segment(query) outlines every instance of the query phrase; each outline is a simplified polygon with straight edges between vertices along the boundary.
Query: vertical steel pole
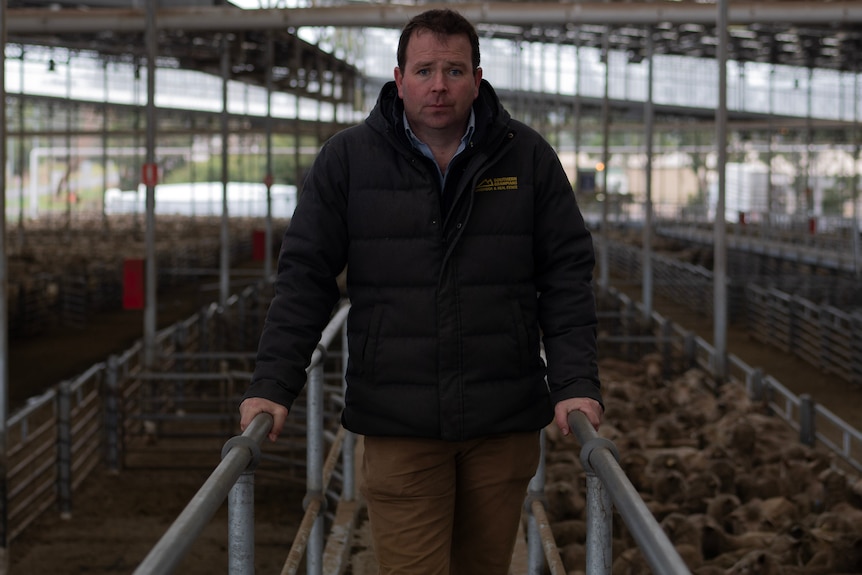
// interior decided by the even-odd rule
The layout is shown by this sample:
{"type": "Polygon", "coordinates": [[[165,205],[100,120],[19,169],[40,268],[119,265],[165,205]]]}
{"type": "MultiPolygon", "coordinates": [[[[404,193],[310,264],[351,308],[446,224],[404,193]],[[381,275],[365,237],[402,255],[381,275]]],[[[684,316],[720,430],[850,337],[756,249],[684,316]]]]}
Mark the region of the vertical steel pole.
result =
{"type": "Polygon", "coordinates": [[[653,142],[654,138],[653,73],[654,66],[653,57],[654,40],[653,36],[654,31],[652,26],[647,26],[646,56],[648,68],[647,79],[647,94],[644,111],[645,117],[645,136],[646,150],[645,182],[646,186],[644,206],[643,245],[643,259],[642,263],[643,273],[642,299],[643,303],[643,321],[646,326],[652,314],[653,298],[652,241],[653,212],[652,193],[653,142]]]}
{"type": "Polygon", "coordinates": [[[766,211],[762,220],[764,228],[764,235],[767,240],[771,237],[774,221],[773,206],[775,202],[774,198],[775,188],[773,181],[774,147],[774,101],[775,63],[770,66],[768,90],[769,94],[768,98],[769,102],[768,117],[768,138],[767,161],[768,170],[766,211]]]}
{"type": "Polygon", "coordinates": [[[102,146],[102,188],[100,196],[101,204],[101,215],[102,229],[103,233],[107,233],[108,229],[108,221],[105,203],[106,193],[108,186],[108,145],[109,91],[108,68],[108,61],[103,62],[103,102],[102,111],[103,115],[102,122],[102,136],[101,140],[102,146]]]}
{"type": "Polygon", "coordinates": [[[20,80],[18,107],[18,118],[19,129],[18,148],[19,152],[18,161],[20,178],[19,185],[20,194],[19,199],[18,226],[18,245],[23,247],[24,241],[24,218],[25,204],[24,175],[26,162],[24,134],[25,132],[25,107],[24,109],[25,97],[24,91],[25,83],[25,50],[22,45],[20,56],[20,65],[19,76],[20,80]]]}
{"type": "Polygon", "coordinates": [[[586,575],[610,575],[613,561],[612,552],[613,511],[610,494],[601,481],[591,470],[586,472],[586,485],[587,489],[586,504],[587,531],[586,538],[586,575]]]}
{"type": "Polygon", "coordinates": [[[255,535],[254,514],[254,469],[243,473],[231,488],[228,495],[229,565],[229,575],[254,575],[255,571],[254,560],[255,535]]]}
{"type": "MultiPolygon", "coordinates": [[[[809,222],[809,231],[812,232],[817,228],[811,227],[811,223],[815,217],[814,193],[811,180],[811,172],[813,149],[813,134],[814,132],[812,123],[813,119],[813,66],[808,68],[808,76],[806,90],[806,135],[804,175],[805,209],[806,209],[809,222]]],[[[812,233],[811,244],[816,243],[812,233]]]]}
{"type": "MultiPolygon", "coordinates": [[[[157,298],[156,290],[157,282],[155,238],[155,179],[148,178],[146,185],[146,219],[145,236],[146,254],[145,285],[143,364],[145,369],[150,369],[154,366],[156,358],[157,298]]],[[[146,165],[150,167],[155,166],[156,126],[157,118],[155,104],[155,84],[157,45],[156,15],[158,0],[148,0],[146,6],[147,89],[146,120],[146,165]]]]}
{"type": "Polygon", "coordinates": [[[601,227],[602,237],[600,257],[600,275],[599,286],[603,291],[607,291],[609,287],[609,253],[610,245],[609,220],[610,198],[608,187],[609,157],[609,141],[610,107],[609,100],[610,64],[609,43],[610,27],[606,27],[602,40],[602,57],[604,61],[604,92],[602,102],[602,112],[601,117],[603,133],[602,140],[602,187],[601,191],[603,195],[602,208],[602,222],[601,227]]]}
{"type": "Polygon", "coordinates": [[[71,448],[72,440],[71,426],[71,384],[68,380],[64,380],[58,385],[57,406],[58,411],[57,434],[57,473],[58,505],[62,519],[71,519],[71,483],[72,455],[71,448]]]}
{"type": "MultiPolygon", "coordinates": [[[[356,437],[353,432],[346,431],[342,448],[343,470],[343,476],[342,499],[345,501],[354,501],[356,488],[355,483],[355,449],[356,437]]],[[[347,332],[347,322],[345,321],[341,330],[342,336],[342,389],[345,394],[347,389],[346,378],[347,364],[349,356],[347,332]]]]}
{"type": "Polygon", "coordinates": [[[858,69],[854,74],[854,149],[854,164],[852,191],[852,210],[853,224],[851,228],[853,235],[854,267],[855,276],[858,280],[862,275],[862,265],[860,253],[860,238],[859,213],[859,165],[860,155],[859,92],[858,88],[859,74],[858,69]]]}
{"type": "Polygon", "coordinates": [[[274,181],[273,170],[273,134],[272,103],[273,83],[274,49],[273,31],[268,29],[266,44],[266,80],[267,102],[266,133],[266,173],[265,177],[266,193],[266,212],[264,258],[264,279],[268,280],[273,274],[272,264],[273,252],[272,248],[273,238],[272,205],[271,188],[274,181]]]}
{"type": "MultiPolygon", "coordinates": [[[[322,504],[324,500],[323,482],[324,444],[323,413],[323,381],[324,377],[323,368],[323,358],[319,363],[312,368],[309,376],[307,394],[307,501],[316,498],[320,498],[322,504]]],[[[323,506],[321,504],[321,512],[315,520],[310,533],[306,551],[306,571],[308,575],[322,575],[323,541],[324,537],[323,506]]]]}
{"type": "Polygon", "coordinates": [[[576,192],[582,191],[579,169],[579,161],[581,138],[581,104],[580,81],[581,72],[580,49],[580,28],[576,26],[575,31],[576,36],[575,43],[575,75],[574,98],[574,128],[575,132],[574,137],[574,148],[576,179],[576,192]]]}
{"type": "Polygon", "coordinates": [[[219,304],[225,307],[229,294],[229,220],[228,197],[229,175],[229,159],[228,90],[230,67],[229,45],[227,35],[222,35],[222,57],[221,61],[222,87],[221,137],[222,141],[221,158],[221,177],[223,190],[220,238],[220,261],[219,304]]]}
{"type": "MultiPolygon", "coordinates": [[[[8,329],[0,329],[0,575],[5,575],[8,571],[8,496],[7,480],[8,458],[7,445],[8,391],[9,380],[8,363],[8,329]]],[[[8,319],[7,279],[8,275],[6,237],[6,217],[1,217],[0,222],[0,325],[6,326],[8,319]]],[[[6,101],[5,83],[6,6],[6,0],[0,0],[0,102],[6,101]]],[[[0,113],[0,205],[6,206],[6,142],[7,134],[5,113],[0,113]]]]}
{"type": "Polygon", "coordinates": [[[716,111],[716,123],[718,160],[716,168],[718,176],[718,195],[714,225],[714,356],[713,375],[719,383],[724,382],[727,374],[726,359],[727,315],[726,254],[726,226],[725,205],[727,150],[727,89],[728,17],[728,0],[717,0],[717,21],[716,32],[718,36],[717,61],[719,81],[718,105],[716,111]]]}
{"type": "Polygon", "coordinates": [[[119,469],[119,412],[118,357],[112,354],[107,360],[105,382],[107,388],[104,401],[104,417],[106,444],[106,464],[110,473],[117,473],[119,469]]]}
{"type": "Polygon", "coordinates": [[[65,183],[66,187],[65,204],[65,227],[67,235],[71,233],[71,226],[72,212],[71,208],[72,200],[72,143],[71,139],[72,125],[72,112],[74,105],[72,99],[72,57],[70,52],[67,56],[66,77],[66,98],[65,147],[66,174],[65,183]]]}

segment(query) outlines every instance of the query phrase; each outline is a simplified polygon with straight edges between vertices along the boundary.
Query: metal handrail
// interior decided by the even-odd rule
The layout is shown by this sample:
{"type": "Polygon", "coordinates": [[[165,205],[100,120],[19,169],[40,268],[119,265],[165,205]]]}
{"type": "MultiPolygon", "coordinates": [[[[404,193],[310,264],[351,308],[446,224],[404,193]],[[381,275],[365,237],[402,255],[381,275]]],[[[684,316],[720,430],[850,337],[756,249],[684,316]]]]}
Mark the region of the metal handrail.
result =
{"type": "MultiPolygon", "coordinates": [[[[190,502],[135,570],[133,575],[144,575],[172,573],[197,539],[206,525],[235,488],[244,493],[254,488],[239,479],[252,473],[260,460],[260,446],[273,425],[272,415],[262,413],[257,415],[243,433],[228,440],[222,451],[222,460],[190,502]]],[[[310,490],[321,496],[336,463],[331,454],[324,465],[322,457],[323,447],[323,430],[318,420],[311,413],[322,410],[322,369],[328,347],[343,328],[350,305],[346,303],[338,309],[322,333],[307,370],[309,377],[309,427],[308,431],[309,477],[310,490]]],[[[253,559],[253,537],[245,536],[236,546],[241,549],[236,558],[231,557],[231,572],[245,572],[248,562],[253,559]]],[[[318,518],[323,501],[312,498],[303,525],[323,527],[318,518]]],[[[245,519],[242,507],[253,499],[240,496],[236,507],[237,525],[241,525],[245,519]]],[[[301,536],[303,549],[308,542],[319,547],[321,534],[318,529],[310,534],[301,536]]],[[[290,572],[293,555],[302,555],[302,549],[292,549],[285,567],[290,572]]],[[[343,437],[339,436],[332,450],[337,455],[340,451],[343,437]]]]}
{"type": "MultiPolygon", "coordinates": [[[[690,571],[658,522],[628,478],[618,462],[616,447],[611,441],[598,435],[583,413],[575,411],[568,415],[568,424],[581,444],[580,460],[588,474],[593,472],[601,482],[601,487],[596,481],[591,487],[595,489],[604,488],[641,550],[653,572],[665,574],[690,574],[690,571]]],[[[610,573],[607,565],[592,565],[588,555],[588,574],[610,573]]],[[[588,543],[591,538],[589,530],[604,528],[606,524],[602,525],[593,521],[588,521],[588,543]]],[[[603,509],[607,520],[610,520],[611,509],[603,509]]],[[[588,554],[591,546],[587,544],[588,554]]]]}
{"type": "Polygon", "coordinates": [[[208,522],[226,499],[230,490],[240,477],[260,456],[260,446],[273,424],[272,415],[261,413],[256,416],[241,436],[233,437],[225,446],[223,459],[189,503],[133,573],[136,575],[163,574],[172,572],[189,550],[201,533],[208,522]]]}

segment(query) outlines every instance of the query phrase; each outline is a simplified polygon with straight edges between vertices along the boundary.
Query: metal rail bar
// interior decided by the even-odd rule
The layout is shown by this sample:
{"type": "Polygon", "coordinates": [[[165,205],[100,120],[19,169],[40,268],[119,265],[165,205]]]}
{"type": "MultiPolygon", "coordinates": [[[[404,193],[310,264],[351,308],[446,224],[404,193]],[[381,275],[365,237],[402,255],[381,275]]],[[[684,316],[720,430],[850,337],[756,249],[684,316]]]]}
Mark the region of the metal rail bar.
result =
{"type": "Polygon", "coordinates": [[[173,572],[203,530],[207,523],[226,499],[230,490],[247,468],[256,459],[256,452],[272,425],[272,417],[268,414],[258,414],[239,438],[243,438],[228,450],[221,462],[193,498],[133,573],[137,575],[162,575],[173,572]]]}
{"type": "Polygon", "coordinates": [[[618,463],[614,444],[609,440],[599,437],[583,413],[575,411],[569,414],[568,423],[581,444],[581,461],[587,471],[595,473],[607,489],[610,497],[653,571],[664,575],[681,574],[690,574],[689,570],[663,530],[618,463]]]}

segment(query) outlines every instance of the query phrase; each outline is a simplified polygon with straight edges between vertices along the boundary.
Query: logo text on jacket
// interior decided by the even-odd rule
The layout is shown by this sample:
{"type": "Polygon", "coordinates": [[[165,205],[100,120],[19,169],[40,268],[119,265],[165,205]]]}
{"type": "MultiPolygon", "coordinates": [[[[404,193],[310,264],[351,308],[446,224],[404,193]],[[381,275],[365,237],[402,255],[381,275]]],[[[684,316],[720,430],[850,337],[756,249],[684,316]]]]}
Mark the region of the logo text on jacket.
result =
{"type": "Polygon", "coordinates": [[[518,189],[518,183],[516,175],[509,177],[505,177],[487,178],[482,180],[477,184],[476,189],[477,192],[491,191],[512,190],[518,189]]]}

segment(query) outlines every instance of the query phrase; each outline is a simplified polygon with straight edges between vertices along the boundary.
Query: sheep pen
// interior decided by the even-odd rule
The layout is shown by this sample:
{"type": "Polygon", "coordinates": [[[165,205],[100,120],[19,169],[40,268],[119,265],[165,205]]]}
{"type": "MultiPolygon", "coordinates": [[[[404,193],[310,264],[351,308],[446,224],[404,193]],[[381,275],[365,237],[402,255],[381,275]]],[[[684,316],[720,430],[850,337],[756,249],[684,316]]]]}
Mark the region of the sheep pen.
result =
{"type": "MultiPolygon", "coordinates": [[[[599,434],[615,443],[620,453],[620,464],[693,574],[833,575],[862,572],[862,483],[836,466],[832,455],[800,443],[796,432],[761,403],[750,399],[743,385],[732,380],[713,390],[707,374],[696,367],[670,379],[661,376],[660,357],[649,353],[635,362],[605,357],[600,364],[607,413],[599,434]]],[[[571,575],[582,573],[585,562],[585,473],[578,458],[578,446],[551,426],[547,427],[547,486],[548,514],[563,564],[571,575]]],[[[636,575],[652,573],[621,520],[614,517],[613,575],[636,575]]]]}

